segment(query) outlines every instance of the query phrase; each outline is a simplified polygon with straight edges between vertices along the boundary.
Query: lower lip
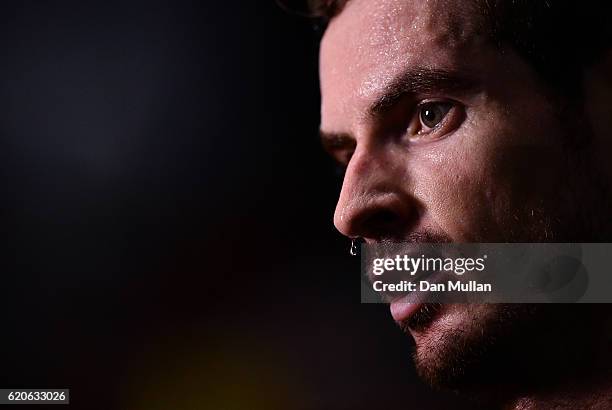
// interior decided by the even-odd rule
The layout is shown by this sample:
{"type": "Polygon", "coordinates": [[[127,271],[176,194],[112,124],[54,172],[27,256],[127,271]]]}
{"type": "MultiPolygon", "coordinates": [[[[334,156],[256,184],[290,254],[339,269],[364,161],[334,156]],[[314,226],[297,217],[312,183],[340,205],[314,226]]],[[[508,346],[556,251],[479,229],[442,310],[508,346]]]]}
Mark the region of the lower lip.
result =
{"type": "Polygon", "coordinates": [[[422,305],[422,303],[414,303],[406,302],[400,299],[395,301],[390,304],[390,311],[393,318],[396,322],[400,322],[408,320],[422,305]]]}

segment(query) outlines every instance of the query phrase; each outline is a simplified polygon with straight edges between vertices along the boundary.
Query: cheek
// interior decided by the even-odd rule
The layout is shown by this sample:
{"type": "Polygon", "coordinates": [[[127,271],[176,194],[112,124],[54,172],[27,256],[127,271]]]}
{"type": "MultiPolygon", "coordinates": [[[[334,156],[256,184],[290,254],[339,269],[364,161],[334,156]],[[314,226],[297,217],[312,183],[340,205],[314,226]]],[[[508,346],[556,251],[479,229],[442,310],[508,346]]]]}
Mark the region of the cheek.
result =
{"type": "MultiPolygon", "coordinates": [[[[416,176],[415,193],[426,209],[424,224],[441,230],[456,241],[471,242],[497,242],[523,237],[543,220],[542,215],[553,214],[559,197],[561,175],[567,174],[562,150],[548,132],[555,128],[547,127],[542,128],[532,124],[524,128],[497,127],[481,128],[479,132],[465,132],[451,137],[414,154],[412,171],[416,176]]],[[[498,121],[494,124],[506,124],[510,123],[498,121]]]]}
{"type": "Polygon", "coordinates": [[[475,153],[470,153],[453,151],[443,156],[443,160],[431,162],[429,155],[415,167],[416,181],[415,193],[424,206],[425,211],[424,222],[425,226],[432,226],[444,232],[457,242],[478,242],[484,239],[492,240],[500,236],[496,215],[504,212],[499,208],[504,205],[495,200],[498,196],[490,177],[487,167],[481,165],[482,158],[475,153]]]}

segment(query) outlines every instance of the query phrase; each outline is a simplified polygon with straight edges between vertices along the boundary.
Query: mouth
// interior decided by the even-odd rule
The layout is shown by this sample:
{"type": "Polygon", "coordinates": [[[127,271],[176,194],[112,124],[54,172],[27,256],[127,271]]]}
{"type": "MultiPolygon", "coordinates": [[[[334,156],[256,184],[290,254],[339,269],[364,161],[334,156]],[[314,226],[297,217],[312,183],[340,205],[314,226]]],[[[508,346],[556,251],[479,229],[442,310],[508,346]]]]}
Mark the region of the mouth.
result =
{"type": "Polygon", "coordinates": [[[394,320],[399,323],[402,322],[409,322],[410,320],[417,311],[423,307],[424,303],[414,302],[408,302],[403,299],[405,298],[400,298],[390,303],[390,312],[394,320]]]}
{"type": "Polygon", "coordinates": [[[415,303],[400,301],[396,301],[390,305],[391,314],[394,320],[404,332],[409,332],[415,337],[420,333],[426,331],[439,316],[444,309],[444,305],[439,303],[415,303]]]}
{"type": "MultiPolygon", "coordinates": [[[[432,322],[437,314],[441,309],[443,305],[444,297],[432,298],[429,291],[414,291],[389,299],[390,312],[393,320],[404,327],[414,330],[420,330],[424,328],[432,322]]],[[[447,276],[441,272],[436,272],[429,275],[423,275],[423,279],[427,277],[431,283],[441,283],[447,276]]]]}
{"type": "MultiPolygon", "coordinates": [[[[433,321],[435,313],[439,311],[442,306],[442,302],[446,295],[434,294],[425,289],[397,290],[390,288],[394,290],[383,290],[378,292],[384,302],[389,303],[391,316],[402,328],[414,330],[423,329],[433,321]]],[[[448,249],[436,249],[435,244],[451,242],[446,238],[437,239],[432,237],[430,241],[423,241],[418,238],[409,241],[372,243],[367,258],[384,260],[397,259],[399,254],[412,259],[422,257],[426,254],[431,258],[444,259],[453,255],[447,255],[448,249]]],[[[416,272],[405,268],[387,269],[384,273],[384,278],[372,270],[368,270],[366,275],[372,283],[382,281],[386,284],[395,285],[410,282],[417,285],[424,281],[434,284],[439,283],[448,278],[447,273],[441,270],[428,271],[424,268],[416,272]]]]}

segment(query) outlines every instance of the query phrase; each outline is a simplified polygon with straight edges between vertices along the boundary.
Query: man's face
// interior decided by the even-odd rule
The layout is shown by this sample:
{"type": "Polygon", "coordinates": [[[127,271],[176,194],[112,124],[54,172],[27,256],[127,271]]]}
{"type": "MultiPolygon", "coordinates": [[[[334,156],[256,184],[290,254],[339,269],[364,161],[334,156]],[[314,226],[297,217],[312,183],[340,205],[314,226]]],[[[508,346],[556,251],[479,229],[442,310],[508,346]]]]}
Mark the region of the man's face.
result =
{"type": "MultiPolygon", "coordinates": [[[[320,47],[320,74],[322,98],[321,127],[325,147],[347,168],[334,219],[335,225],[347,237],[362,237],[368,242],[387,240],[474,242],[564,242],[588,235],[597,219],[578,209],[591,209],[584,155],[573,154],[574,122],[546,92],[531,67],[509,48],[495,48],[489,37],[487,25],[478,6],[466,1],[351,0],[340,14],[330,22],[320,47]]],[[[434,383],[453,382],[467,372],[471,360],[494,339],[525,331],[525,320],[538,316],[537,309],[525,306],[477,305],[445,305],[433,312],[391,306],[394,319],[409,329],[416,342],[415,358],[419,372],[434,383]],[[420,325],[411,327],[411,318],[420,315],[420,325]]]]}

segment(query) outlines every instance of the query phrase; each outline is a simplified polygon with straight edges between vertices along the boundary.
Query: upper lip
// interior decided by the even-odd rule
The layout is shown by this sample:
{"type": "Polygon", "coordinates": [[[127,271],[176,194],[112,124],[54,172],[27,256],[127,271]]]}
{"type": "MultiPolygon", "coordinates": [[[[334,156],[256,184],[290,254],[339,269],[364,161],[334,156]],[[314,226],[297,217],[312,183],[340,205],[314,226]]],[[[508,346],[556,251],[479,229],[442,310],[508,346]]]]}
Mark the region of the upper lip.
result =
{"type": "MultiPolygon", "coordinates": [[[[429,282],[440,282],[446,274],[444,272],[436,271],[420,271],[413,275],[411,275],[405,271],[386,271],[382,276],[375,276],[369,268],[367,272],[368,279],[372,282],[382,280],[386,283],[399,283],[404,280],[408,280],[415,283],[426,277],[430,278],[429,282]]],[[[427,292],[418,291],[410,292],[407,291],[403,292],[379,292],[385,303],[392,303],[401,299],[406,302],[417,303],[422,300],[427,292]]],[[[417,245],[422,245],[433,244],[430,242],[391,242],[400,246],[403,243],[415,247],[409,252],[404,253],[411,257],[419,257],[422,253],[417,245]]],[[[384,242],[373,242],[369,245],[384,244],[384,242]]],[[[438,255],[443,258],[445,255],[438,255]]]]}

